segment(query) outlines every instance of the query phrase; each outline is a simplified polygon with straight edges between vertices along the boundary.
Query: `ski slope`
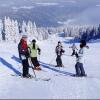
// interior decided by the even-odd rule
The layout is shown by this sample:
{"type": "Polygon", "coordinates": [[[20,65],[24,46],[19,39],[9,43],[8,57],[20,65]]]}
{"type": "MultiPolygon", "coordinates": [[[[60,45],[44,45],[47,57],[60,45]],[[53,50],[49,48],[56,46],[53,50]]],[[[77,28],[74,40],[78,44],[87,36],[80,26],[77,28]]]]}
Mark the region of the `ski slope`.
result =
{"type": "MultiPolygon", "coordinates": [[[[80,78],[72,77],[71,75],[75,74],[75,66],[74,68],[76,58],[70,56],[72,52],[69,46],[71,46],[71,44],[65,43],[71,38],[65,38],[59,37],[57,34],[52,36],[49,39],[41,42],[38,42],[38,44],[42,50],[41,56],[37,58],[39,59],[41,64],[41,69],[42,67],[43,71],[39,72],[36,71],[37,78],[51,78],[51,80],[49,81],[45,81],[39,80],[37,81],[33,79],[27,79],[16,76],[12,76],[12,75],[16,75],[21,72],[22,68],[20,61],[19,63],[17,48],[17,44],[4,42],[0,43],[0,99],[100,99],[100,94],[99,96],[100,90],[100,59],[99,61],[100,55],[100,43],[95,41],[94,43],[90,43],[88,44],[90,48],[89,50],[86,50],[85,58],[84,67],[88,76],[87,78],[80,78]],[[56,59],[55,51],[55,47],[57,44],[57,43],[59,40],[63,42],[63,46],[66,52],[65,53],[62,57],[64,68],[55,68],[54,65],[56,65],[55,59],[56,59]]],[[[30,72],[33,76],[34,74],[31,68],[30,67],[30,72]]],[[[79,44],[77,44],[78,49],[79,48],[79,44]]]]}

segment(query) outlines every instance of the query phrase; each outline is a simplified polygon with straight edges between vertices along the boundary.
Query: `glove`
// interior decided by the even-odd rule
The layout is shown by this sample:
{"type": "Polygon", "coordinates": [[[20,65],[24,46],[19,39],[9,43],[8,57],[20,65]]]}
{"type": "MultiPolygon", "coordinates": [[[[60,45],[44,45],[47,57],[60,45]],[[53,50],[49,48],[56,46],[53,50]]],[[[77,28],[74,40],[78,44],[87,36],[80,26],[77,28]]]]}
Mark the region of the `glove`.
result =
{"type": "Polygon", "coordinates": [[[64,53],[65,53],[65,50],[62,49],[61,52],[64,53]]]}
{"type": "Polygon", "coordinates": [[[38,49],[38,55],[42,54],[41,53],[41,49],[39,47],[38,49]]]}
{"type": "Polygon", "coordinates": [[[87,49],[89,49],[89,46],[86,46],[87,49]]]}

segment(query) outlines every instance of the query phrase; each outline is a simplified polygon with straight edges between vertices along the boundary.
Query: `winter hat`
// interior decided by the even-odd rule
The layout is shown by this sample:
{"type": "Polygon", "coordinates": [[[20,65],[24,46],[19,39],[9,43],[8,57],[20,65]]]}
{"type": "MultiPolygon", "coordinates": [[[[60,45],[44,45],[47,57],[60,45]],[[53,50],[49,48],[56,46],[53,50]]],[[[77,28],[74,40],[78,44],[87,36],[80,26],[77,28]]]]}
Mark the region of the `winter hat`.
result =
{"type": "Polygon", "coordinates": [[[58,41],[58,44],[62,42],[58,41]]]}
{"type": "Polygon", "coordinates": [[[82,44],[80,44],[80,48],[83,48],[85,46],[82,44]]]}
{"type": "Polygon", "coordinates": [[[84,40],[82,40],[80,41],[81,45],[86,46],[86,41],[84,40]]]}
{"type": "Polygon", "coordinates": [[[33,38],[32,43],[36,43],[36,40],[34,39],[33,38]]]}
{"type": "Polygon", "coordinates": [[[27,38],[27,35],[22,35],[22,38],[27,38]]]}

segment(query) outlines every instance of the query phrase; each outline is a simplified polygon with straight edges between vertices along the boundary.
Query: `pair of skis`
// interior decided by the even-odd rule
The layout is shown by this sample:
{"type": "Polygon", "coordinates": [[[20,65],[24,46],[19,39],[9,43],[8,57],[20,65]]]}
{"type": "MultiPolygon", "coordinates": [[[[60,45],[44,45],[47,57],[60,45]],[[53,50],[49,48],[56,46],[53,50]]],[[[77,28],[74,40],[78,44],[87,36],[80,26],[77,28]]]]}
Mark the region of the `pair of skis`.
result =
{"type": "Polygon", "coordinates": [[[50,81],[52,79],[50,78],[38,78],[33,76],[28,78],[26,77],[21,76],[23,75],[15,75],[11,74],[11,76],[20,77],[21,78],[30,79],[34,79],[36,81],[50,81]]]}

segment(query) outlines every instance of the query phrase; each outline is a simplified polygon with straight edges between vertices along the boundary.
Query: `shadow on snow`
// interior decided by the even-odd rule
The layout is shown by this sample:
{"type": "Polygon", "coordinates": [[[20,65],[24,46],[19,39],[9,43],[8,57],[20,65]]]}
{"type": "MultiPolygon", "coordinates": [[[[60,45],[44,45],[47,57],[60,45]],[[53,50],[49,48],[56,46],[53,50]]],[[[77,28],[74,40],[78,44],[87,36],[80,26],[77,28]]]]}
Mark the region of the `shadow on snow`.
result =
{"type": "MultiPolygon", "coordinates": [[[[64,75],[67,76],[73,76],[75,74],[68,72],[64,71],[60,71],[62,70],[56,68],[55,65],[47,64],[40,61],[40,65],[43,67],[53,71],[64,75]]],[[[13,55],[12,59],[20,63],[21,63],[20,59],[18,57],[14,56],[13,55]]]]}
{"type": "Polygon", "coordinates": [[[57,72],[66,76],[73,76],[74,74],[69,72],[63,71],[59,70],[61,69],[56,69],[54,65],[48,64],[41,62],[40,63],[42,66],[43,67],[51,70],[57,72]]]}
{"type": "Polygon", "coordinates": [[[19,58],[14,55],[10,58],[18,62],[19,63],[21,63],[21,60],[19,58]]]}
{"type": "Polygon", "coordinates": [[[22,74],[9,63],[4,59],[0,57],[0,62],[4,65],[15,73],[15,74],[20,75],[22,74]]]}

